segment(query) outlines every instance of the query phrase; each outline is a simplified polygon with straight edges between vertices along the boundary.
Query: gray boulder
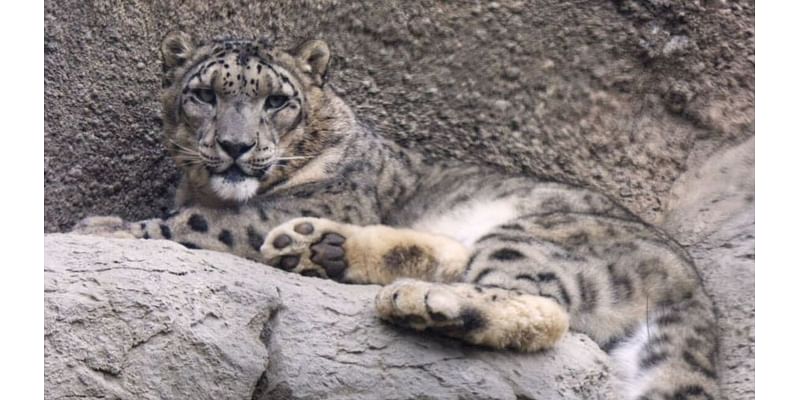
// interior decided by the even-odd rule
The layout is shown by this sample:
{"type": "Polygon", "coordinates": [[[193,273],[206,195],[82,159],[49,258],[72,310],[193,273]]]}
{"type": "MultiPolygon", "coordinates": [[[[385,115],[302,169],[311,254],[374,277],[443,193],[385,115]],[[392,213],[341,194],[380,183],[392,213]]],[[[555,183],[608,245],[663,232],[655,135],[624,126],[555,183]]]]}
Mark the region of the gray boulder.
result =
{"type": "Polygon", "coordinates": [[[752,399],[755,395],[755,181],[754,137],[742,143],[714,155],[679,178],[673,187],[669,197],[668,212],[663,216],[662,226],[688,249],[717,308],[721,336],[718,372],[724,393],[731,399],[752,399]]]}
{"type": "Polygon", "coordinates": [[[76,235],[52,234],[45,237],[45,398],[88,397],[123,399],[613,399],[613,379],[604,353],[585,335],[570,333],[554,350],[533,354],[486,350],[441,337],[399,329],[379,321],[372,307],[378,286],[344,285],[326,280],[298,276],[227,254],[189,250],[173,242],[111,239],[76,235]]]}

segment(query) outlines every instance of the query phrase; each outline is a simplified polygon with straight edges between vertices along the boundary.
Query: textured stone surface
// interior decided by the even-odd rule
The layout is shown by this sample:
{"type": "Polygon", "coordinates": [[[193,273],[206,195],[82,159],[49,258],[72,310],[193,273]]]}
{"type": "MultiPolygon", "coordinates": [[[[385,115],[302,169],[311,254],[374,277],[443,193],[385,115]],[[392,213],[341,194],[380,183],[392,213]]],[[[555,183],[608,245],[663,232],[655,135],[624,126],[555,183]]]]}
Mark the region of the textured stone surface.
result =
{"type": "Polygon", "coordinates": [[[341,285],[330,281],[290,274],[226,254],[188,250],[172,242],[110,239],[54,233],[45,237],[45,399],[94,397],[128,399],[435,399],[615,399],[606,356],[588,337],[571,333],[553,350],[535,354],[490,351],[464,345],[454,340],[398,329],[380,322],[372,308],[378,286],[341,285]]]}
{"type": "Polygon", "coordinates": [[[720,382],[729,399],[755,399],[755,211],[753,207],[726,221],[712,234],[690,248],[690,252],[699,268],[713,300],[717,306],[721,338],[721,348],[719,360],[719,372],[720,382]]]}
{"type": "Polygon", "coordinates": [[[657,222],[685,246],[692,246],[718,231],[719,227],[727,223],[727,219],[736,218],[743,214],[750,214],[755,200],[755,138],[751,138],[742,143],[713,155],[677,179],[667,198],[667,209],[657,222]]]}
{"type": "Polygon", "coordinates": [[[721,337],[719,374],[724,393],[731,399],[753,399],[755,394],[755,207],[754,150],[755,140],[751,139],[713,156],[678,179],[669,196],[668,208],[662,226],[687,248],[694,259],[708,291],[717,306],[721,337]]]}
{"type": "Polygon", "coordinates": [[[181,28],[200,38],[227,35],[272,37],[277,45],[292,46],[305,37],[324,37],[334,49],[330,80],[367,124],[408,146],[418,148],[432,157],[495,163],[509,169],[588,184],[604,190],[649,220],[658,217],[673,180],[685,170],[688,155],[694,151],[701,159],[717,149],[745,139],[754,133],[754,1],[606,1],[395,2],[285,1],[176,1],[46,0],[45,11],[45,230],[62,231],[87,214],[117,214],[132,220],[152,217],[169,207],[176,176],[160,140],[158,95],[160,63],[157,49],[162,36],[170,29],[181,28]]]}

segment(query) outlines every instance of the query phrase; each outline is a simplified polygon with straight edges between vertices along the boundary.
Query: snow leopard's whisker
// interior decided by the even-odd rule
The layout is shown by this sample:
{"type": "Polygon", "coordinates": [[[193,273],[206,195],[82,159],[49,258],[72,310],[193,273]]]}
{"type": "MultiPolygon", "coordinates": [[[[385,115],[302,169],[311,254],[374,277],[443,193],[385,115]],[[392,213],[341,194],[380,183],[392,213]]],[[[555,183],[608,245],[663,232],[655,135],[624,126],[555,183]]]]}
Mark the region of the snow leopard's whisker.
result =
{"type": "Polygon", "coordinates": [[[178,164],[186,166],[200,166],[204,165],[204,164],[200,162],[184,161],[178,161],[178,164]]]}
{"type": "Polygon", "coordinates": [[[172,144],[180,150],[184,151],[191,154],[201,154],[197,149],[193,149],[185,145],[183,145],[171,139],[170,138],[170,143],[172,144]]]}
{"type": "Polygon", "coordinates": [[[286,160],[308,159],[316,157],[314,156],[289,156],[285,157],[278,157],[274,159],[280,161],[286,160]]]}
{"type": "Polygon", "coordinates": [[[203,159],[196,156],[180,155],[181,154],[173,156],[175,159],[181,161],[192,161],[200,163],[205,161],[203,159]]]}
{"type": "Polygon", "coordinates": [[[189,153],[182,151],[178,151],[175,155],[176,158],[193,159],[199,160],[203,160],[203,158],[201,154],[197,153],[189,153]]]}
{"type": "Polygon", "coordinates": [[[195,157],[190,157],[186,156],[176,155],[174,158],[178,161],[185,162],[189,162],[202,163],[203,161],[202,159],[195,157]]]}
{"type": "Polygon", "coordinates": [[[204,164],[201,162],[181,161],[177,161],[177,163],[179,166],[190,167],[197,166],[201,166],[204,164]]]}

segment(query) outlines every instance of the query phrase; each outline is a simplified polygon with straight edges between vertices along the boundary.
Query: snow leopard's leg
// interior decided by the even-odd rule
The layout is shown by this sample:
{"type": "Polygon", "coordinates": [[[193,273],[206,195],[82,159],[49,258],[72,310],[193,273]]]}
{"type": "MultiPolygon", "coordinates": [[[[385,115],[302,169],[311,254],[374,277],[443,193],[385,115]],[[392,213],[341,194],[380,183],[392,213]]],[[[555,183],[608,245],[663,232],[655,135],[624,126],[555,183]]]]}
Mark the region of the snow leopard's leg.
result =
{"type": "MultiPolygon", "coordinates": [[[[235,213],[226,210],[197,207],[186,207],[163,218],[153,218],[145,220],[129,222],[117,217],[107,216],[83,218],[72,230],[76,233],[122,238],[151,239],[162,239],[176,242],[190,249],[205,249],[231,253],[252,259],[261,261],[259,250],[265,236],[273,224],[261,218],[261,214],[256,208],[243,209],[235,213]]],[[[291,217],[281,215],[275,218],[281,217],[285,220],[291,217]]]]}
{"type": "Polygon", "coordinates": [[[458,242],[443,236],[424,233],[408,229],[401,229],[380,225],[357,226],[320,218],[305,218],[291,219],[269,232],[261,249],[262,255],[270,265],[309,276],[317,276],[350,283],[388,284],[399,278],[410,277],[431,281],[445,282],[459,280],[468,257],[468,250],[458,242]]]}
{"type": "Polygon", "coordinates": [[[408,229],[400,229],[380,225],[357,226],[316,218],[297,218],[277,227],[267,236],[262,251],[270,264],[301,274],[332,278],[343,282],[391,284],[382,290],[376,300],[379,315],[384,319],[418,329],[429,329],[476,344],[497,348],[512,348],[529,351],[551,347],[564,333],[568,326],[567,314],[556,302],[549,298],[501,288],[483,288],[472,284],[456,283],[462,280],[464,269],[469,263],[469,249],[457,241],[441,236],[408,229]]]}
{"type": "Polygon", "coordinates": [[[228,209],[219,209],[200,207],[185,207],[162,218],[155,218],[133,222],[125,221],[118,217],[106,216],[85,218],[76,225],[72,232],[77,233],[120,238],[159,239],[174,241],[190,249],[212,250],[234,254],[264,263],[268,262],[261,257],[260,249],[268,232],[282,222],[297,216],[297,212],[290,208],[272,207],[268,209],[256,207],[241,207],[234,212],[228,209]]]}

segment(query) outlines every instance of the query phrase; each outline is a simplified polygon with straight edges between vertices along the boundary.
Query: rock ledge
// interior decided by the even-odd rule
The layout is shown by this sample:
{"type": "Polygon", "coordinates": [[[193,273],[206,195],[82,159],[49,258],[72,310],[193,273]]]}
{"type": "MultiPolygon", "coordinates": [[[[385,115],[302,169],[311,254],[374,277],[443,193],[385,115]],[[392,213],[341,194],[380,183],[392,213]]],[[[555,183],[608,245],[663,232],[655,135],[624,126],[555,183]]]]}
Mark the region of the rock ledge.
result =
{"type": "Polygon", "coordinates": [[[172,242],[112,239],[54,233],[45,237],[45,398],[86,397],[129,399],[501,399],[613,399],[613,381],[605,354],[585,335],[571,333],[553,350],[536,354],[490,351],[431,335],[401,330],[378,321],[372,307],[378,286],[341,285],[334,282],[290,274],[224,253],[188,250],[172,242]]]}

